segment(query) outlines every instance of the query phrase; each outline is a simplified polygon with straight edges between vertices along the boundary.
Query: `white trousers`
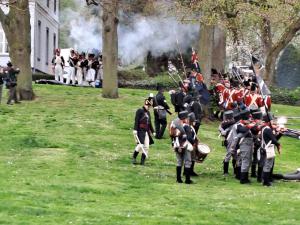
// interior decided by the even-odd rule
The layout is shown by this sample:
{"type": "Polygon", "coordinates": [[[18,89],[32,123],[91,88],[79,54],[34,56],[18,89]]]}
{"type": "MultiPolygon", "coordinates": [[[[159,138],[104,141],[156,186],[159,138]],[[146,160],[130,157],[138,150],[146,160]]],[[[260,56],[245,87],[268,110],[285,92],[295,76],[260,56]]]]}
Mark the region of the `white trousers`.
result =
{"type": "Polygon", "coordinates": [[[67,80],[66,84],[70,84],[70,80],[72,79],[72,84],[75,85],[75,67],[69,67],[69,71],[67,80]]]}
{"type": "Polygon", "coordinates": [[[96,71],[95,70],[91,68],[91,70],[90,68],[87,72],[86,81],[90,82],[95,81],[95,77],[96,71]]]}
{"type": "Polygon", "coordinates": [[[144,139],[144,144],[137,144],[136,148],[135,149],[136,152],[140,152],[143,153],[143,149],[142,149],[143,147],[145,151],[148,156],[149,146],[149,137],[147,132],[146,131],[145,141],[144,139]]]}
{"type": "Polygon", "coordinates": [[[82,85],[83,83],[83,73],[82,68],[77,68],[76,77],[77,77],[78,85],[82,85]]]}
{"type": "Polygon", "coordinates": [[[61,65],[55,65],[55,80],[57,81],[64,82],[63,75],[63,69],[61,65]]]}

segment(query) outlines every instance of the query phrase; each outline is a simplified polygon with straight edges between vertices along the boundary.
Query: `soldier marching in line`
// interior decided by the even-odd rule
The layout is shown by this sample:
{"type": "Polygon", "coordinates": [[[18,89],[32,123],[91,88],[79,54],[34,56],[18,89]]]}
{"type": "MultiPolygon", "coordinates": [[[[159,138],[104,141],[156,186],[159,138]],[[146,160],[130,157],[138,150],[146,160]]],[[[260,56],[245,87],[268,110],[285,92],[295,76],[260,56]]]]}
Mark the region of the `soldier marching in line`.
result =
{"type": "Polygon", "coordinates": [[[170,108],[168,105],[164,95],[164,87],[159,84],[157,86],[158,93],[154,98],[153,104],[154,112],[155,134],[156,133],[155,139],[160,139],[163,137],[167,124],[167,113],[171,115],[172,114],[169,110],[170,108]]]}
{"type": "Polygon", "coordinates": [[[63,56],[60,55],[60,49],[56,49],[55,51],[55,55],[52,60],[52,64],[54,67],[55,80],[58,81],[62,82],[62,83],[64,82],[63,73],[63,69],[65,65],[65,61],[63,57],[63,56]]]}
{"type": "Polygon", "coordinates": [[[155,136],[154,130],[151,122],[151,118],[149,110],[153,105],[153,97],[148,97],[150,98],[145,99],[143,107],[139,109],[136,111],[134,127],[133,134],[135,136],[137,143],[137,145],[133,153],[132,163],[137,165],[137,163],[136,159],[140,151],[142,153],[140,165],[145,165],[146,158],[148,157],[149,146],[153,144],[154,144],[154,142],[152,138],[152,134],[155,136]]]}
{"type": "Polygon", "coordinates": [[[278,141],[282,135],[282,134],[274,130],[273,129],[273,119],[272,115],[269,113],[263,116],[263,120],[265,123],[262,129],[261,130],[261,147],[259,164],[263,169],[262,175],[263,183],[264,186],[271,186],[272,184],[272,171],[274,166],[274,162],[275,152],[274,146],[276,146],[279,154],[281,153],[281,146],[279,142],[278,141]],[[268,156],[267,153],[267,149],[271,147],[274,155],[268,156]]]}
{"type": "Polygon", "coordinates": [[[67,79],[66,84],[70,84],[70,80],[72,80],[72,84],[75,85],[76,68],[77,62],[79,61],[78,57],[73,49],[71,49],[70,54],[68,61],[70,68],[69,66],[69,71],[67,79]]]}
{"type": "MultiPolygon", "coordinates": [[[[232,157],[230,146],[231,142],[232,142],[234,137],[232,133],[234,124],[235,124],[239,121],[240,117],[239,113],[234,115],[234,112],[230,110],[231,111],[226,111],[223,116],[223,120],[219,127],[219,129],[220,135],[224,137],[224,140],[222,144],[226,149],[226,153],[224,158],[223,161],[223,175],[226,176],[228,175],[229,168],[229,164],[230,160],[232,157]]],[[[235,159],[232,159],[232,165],[234,170],[234,174],[236,174],[236,163],[235,159]]]]}

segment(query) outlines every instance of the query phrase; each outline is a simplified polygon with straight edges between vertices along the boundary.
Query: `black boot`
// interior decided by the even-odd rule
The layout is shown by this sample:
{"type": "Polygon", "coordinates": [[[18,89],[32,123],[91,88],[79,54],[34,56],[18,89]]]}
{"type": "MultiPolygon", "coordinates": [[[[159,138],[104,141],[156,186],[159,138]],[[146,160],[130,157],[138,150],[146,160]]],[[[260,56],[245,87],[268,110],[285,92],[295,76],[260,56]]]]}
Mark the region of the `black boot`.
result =
{"type": "Polygon", "coordinates": [[[233,172],[235,176],[237,171],[236,168],[236,160],[233,159],[232,162],[233,172]]]}
{"type": "Polygon", "coordinates": [[[143,153],[141,157],[141,163],[139,164],[144,165],[145,165],[146,155],[143,153]]]}
{"type": "Polygon", "coordinates": [[[262,181],[262,174],[263,168],[262,167],[258,167],[257,174],[257,182],[261,183],[262,181]]]}
{"type": "Polygon", "coordinates": [[[240,179],[240,183],[243,184],[249,184],[250,182],[250,180],[248,178],[249,175],[248,172],[241,172],[240,179]]]}
{"type": "Polygon", "coordinates": [[[270,181],[270,177],[271,173],[269,172],[263,172],[262,176],[263,180],[263,186],[269,186],[267,187],[272,186],[272,183],[270,181]]]}
{"type": "Polygon", "coordinates": [[[194,169],[195,161],[192,161],[191,167],[190,170],[190,176],[198,176],[198,174],[194,172],[194,169]]]}
{"type": "Polygon", "coordinates": [[[224,160],[223,165],[223,175],[228,175],[229,166],[229,162],[225,162],[224,160]]]}
{"type": "Polygon", "coordinates": [[[257,177],[256,172],[256,165],[254,165],[256,164],[252,165],[251,170],[251,177],[256,178],[257,177]]]}
{"type": "Polygon", "coordinates": [[[241,176],[241,167],[236,167],[236,172],[235,176],[236,174],[235,178],[239,180],[240,180],[241,176]]]}
{"type": "Polygon", "coordinates": [[[136,159],[139,153],[140,152],[134,151],[132,159],[132,164],[137,164],[136,159]]]}
{"type": "Polygon", "coordinates": [[[183,183],[182,179],[181,178],[181,173],[182,167],[181,166],[177,166],[176,168],[177,180],[176,179],[177,183],[183,183]]]}
{"type": "Polygon", "coordinates": [[[185,182],[187,184],[192,184],[193,182],[190,178],[190,168],[184,168],[185,172],[186,179],[185,182]]]}

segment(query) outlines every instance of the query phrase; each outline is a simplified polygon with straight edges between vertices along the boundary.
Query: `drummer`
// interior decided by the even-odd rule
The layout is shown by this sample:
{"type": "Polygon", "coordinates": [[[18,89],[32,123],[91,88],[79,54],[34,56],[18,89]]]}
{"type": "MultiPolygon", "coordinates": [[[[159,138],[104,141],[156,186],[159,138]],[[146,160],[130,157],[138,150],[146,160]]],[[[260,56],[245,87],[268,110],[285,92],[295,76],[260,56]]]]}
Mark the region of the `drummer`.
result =
{"type": "Polygon", "coordinates": [[[193,140],[191,126],[189,125],[188,118],[188,111],[182,111],[178,113],[178,118],[174,119],[171,123],[170,128],[170,136],[172,140],[172,146],[176,155],[177,163],[176,171],[177,179],[177,183],[183,183],[181,176],[182,167],[184,164],[184,173],[186,178],[185,181],[186,184],[192,184],[193,182],[190,178],[190,170],[192,162],[191,157],[191,151],[193,151],[193,140]]]}
{"type": "Polygon", "coordinates": [[[199,140],[198,142],[198,140],[194,126],[196,122],[196,118],[194,113],[192,112],[188,114],[188,119],[190,128],[187,130],[190,130],[190,136],[192,139],[194,149],[191,153],[192,164],[191,165],[190,172],[190,176],[198,176],[198,174],[194,171],[194,167],[196,160],[196,152],[199,140]]]}

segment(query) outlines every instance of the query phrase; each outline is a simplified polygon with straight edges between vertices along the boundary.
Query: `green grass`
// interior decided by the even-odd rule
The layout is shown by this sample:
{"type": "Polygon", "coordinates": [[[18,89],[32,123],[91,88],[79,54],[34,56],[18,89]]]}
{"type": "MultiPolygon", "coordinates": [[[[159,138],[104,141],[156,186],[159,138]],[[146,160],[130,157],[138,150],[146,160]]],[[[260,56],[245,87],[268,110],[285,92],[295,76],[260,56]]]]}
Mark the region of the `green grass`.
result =
{"type": "MultiPolygon", "coordinates": [[[[150,148],[150,157],[145,167],[131,165],[130,159],[134,146],[132,131],[134,115],[137,108],[140,107],[148,91],[140,90],[120,89],[120,98],[115,100],[103,99],[98,89],[35,85],[35,91],[38,97],[36,101],[12,106],[0,105],[0,216],[0,224],[79,224],[219,224],[300,224],[300,183],[279,181],[271,188],[266,188],[255,182],[247,186],[242,186],[230,176],[226,179],[222,175],[222,160],[224,153],[218,138],[217,123],[204,124],[200,129],[200,139],[211,146],[212,152],[204,163],[196,166],[196,171],[201,175],[193,180],[197,183],[189,186],[175,183],[175,157],[168,138],[158,141],[150,148]]],[[[300,142],[295,139],[282,138],[283,152],[276,160],[275,172],[284,172],[293,171],[300,166],[300,142]]],[[[300,116],[300,107],[274,106],[280,115],[300,116]]]]}

